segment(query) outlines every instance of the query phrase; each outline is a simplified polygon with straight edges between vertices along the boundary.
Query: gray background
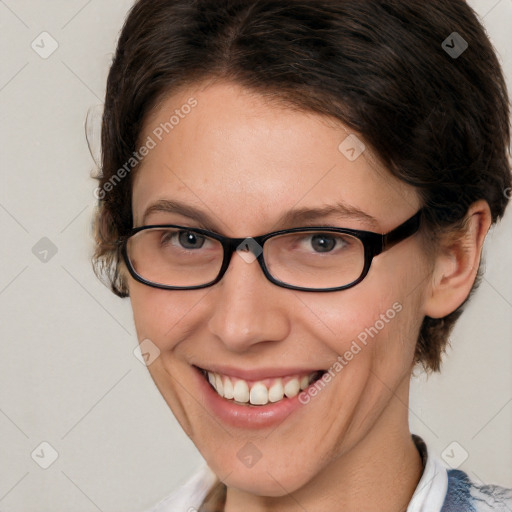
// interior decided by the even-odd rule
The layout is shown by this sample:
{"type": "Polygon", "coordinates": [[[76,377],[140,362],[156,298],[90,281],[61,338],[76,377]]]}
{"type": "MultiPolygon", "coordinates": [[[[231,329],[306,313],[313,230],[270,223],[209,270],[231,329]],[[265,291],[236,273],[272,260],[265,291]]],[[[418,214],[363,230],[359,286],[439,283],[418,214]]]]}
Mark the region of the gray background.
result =
{"type": "MultiPolygon", "coordinates": [[[[128,299],[118,299],[94,277],[89,260],[92,252],[91,219],[95,203],[91,174],[93,163],[84,138],[84,120],[89,107],[102,103],[107,73],[118,34],[132,0],[50,0],[46,1],[0,0],[0,39],[3,57],[0,72],[1,161],[0,226],[2,233],[0,283],[0,509],[4,511],[140,511],[163,497],[190,475],[202,460],[188,438],[184,435],[151,380],[146,368],[132,354],[137,342],[128,299]],[[52,45],[59,44],[52,55],[39,56],[52,49],[52,45]],[[46,470],[40,467],[51,463],[55,451],[58,457],[46,470]]],[[[410,412],[411,431],[422,435],[447,464],[458,465],[476,481],[512,486],[512,276],[509,265],[512,255],[512,206],[502,224],[492,230],[485,245],[487,272],[481,287],[450,339],[453,346],[439,376],[413,378],[410,412]]],[[[469,3],[477,10],[501,56],[510,87],[512,80],[512,0],[474,0],[469,3]]]]}

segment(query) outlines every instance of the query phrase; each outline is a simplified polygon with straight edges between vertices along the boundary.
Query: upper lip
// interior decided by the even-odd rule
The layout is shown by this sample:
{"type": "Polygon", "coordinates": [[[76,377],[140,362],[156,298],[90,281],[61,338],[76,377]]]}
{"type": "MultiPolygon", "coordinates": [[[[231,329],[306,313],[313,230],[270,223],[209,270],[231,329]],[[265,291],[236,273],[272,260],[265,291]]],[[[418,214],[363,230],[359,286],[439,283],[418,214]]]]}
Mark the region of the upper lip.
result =
{"type": "Polygon", "coordinates": [[[214,373],[220,374],[224,376],[234,377],[244,380],[253,381],[273,378],[288,377],[298,375],[308,375],[317,371],[325,371],[318,368],[306,368],[296,367],[278,368],[272,367],[252,368],[237,368],[225,365],[216,365],[208,364],[203,366],[199,365],[194,365],[199,369],[214,373]]]}

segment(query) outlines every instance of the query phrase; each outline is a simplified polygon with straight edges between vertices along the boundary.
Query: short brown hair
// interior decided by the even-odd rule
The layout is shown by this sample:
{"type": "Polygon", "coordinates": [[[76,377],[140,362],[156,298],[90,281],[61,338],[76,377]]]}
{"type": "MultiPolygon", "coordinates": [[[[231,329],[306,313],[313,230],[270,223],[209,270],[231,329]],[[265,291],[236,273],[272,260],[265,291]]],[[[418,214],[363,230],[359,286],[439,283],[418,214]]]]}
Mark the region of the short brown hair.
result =
{"type": "MultiPolygon", "coordinates": [[[[138,0],[130,11],[120,36],[108,79],[102,130],[102,162],[99,180],[100,199],[96,215],[96,248],[93,265],[98,276],[106,278],[116,295],[128,296],[128,288],[120,269],[120,255],[115,241],[132,227],[131,189],[134,170],[118,182],[111,181],[136,150],[144,120],[158,102],[180,88],[213,78],[229,80],[300,110],[331,116],[359,134],[393,175],[416,188],[425,210],[423,230],[435,241],[444,233],[459,233],[469,204],[484,198],[490,206],[493,224],[503,216],[511,191],[509,103],[503,74],[491,43],[472,9],[462,0],[271,0],[138,0]],[[454,37],[461,48],[469,47],[459,56],[445,50],[455,46],[454,37]]],[[[428,371],[438,371],[450,332],[482,276],[480,267],[473,288],[463,305],[442,319],[424,318],[416,348],[416,359],[428,371]]]]}

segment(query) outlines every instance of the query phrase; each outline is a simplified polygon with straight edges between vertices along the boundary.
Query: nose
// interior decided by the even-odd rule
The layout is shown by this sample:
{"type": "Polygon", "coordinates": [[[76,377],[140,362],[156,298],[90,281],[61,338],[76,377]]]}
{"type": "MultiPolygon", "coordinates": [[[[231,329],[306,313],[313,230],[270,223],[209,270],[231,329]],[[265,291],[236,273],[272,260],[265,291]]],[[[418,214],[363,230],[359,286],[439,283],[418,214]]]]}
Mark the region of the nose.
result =
{"type": "Polygon", "coordinates": [[[234,252],[227,270],[222,279],[215,285],[215,289],[211,295],[212,305],[212,313],[208,323],[209,330],[214,335],[232,352],[243,352],[251,349],[254,345],[265,342],[284,340],[290,332],[290,320],[288,312],[293,305],[291,295],[292,291],[277,286],[268,281],[257,261],[250,257],[251,253],[247,252],[234,252]]]}

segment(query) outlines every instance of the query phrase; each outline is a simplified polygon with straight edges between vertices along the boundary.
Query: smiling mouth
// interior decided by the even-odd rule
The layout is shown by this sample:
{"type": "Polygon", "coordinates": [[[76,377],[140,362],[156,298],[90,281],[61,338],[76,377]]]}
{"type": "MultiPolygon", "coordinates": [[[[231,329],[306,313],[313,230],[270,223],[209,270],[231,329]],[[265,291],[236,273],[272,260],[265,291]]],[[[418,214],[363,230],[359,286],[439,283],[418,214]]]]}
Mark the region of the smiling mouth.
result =
{"type": "Polygon", "coordinates": [[[319,370],[304,374],[299,374],[283,377],[273,378],[256,381],[250,381],[209,371],[198,367],[196,367],[218,395],[227,400],[240,405],[264,406],[270,403],[275,403],[295,397],[302,391],[318,380],[325,374],[327,370],[319,370]]]}

